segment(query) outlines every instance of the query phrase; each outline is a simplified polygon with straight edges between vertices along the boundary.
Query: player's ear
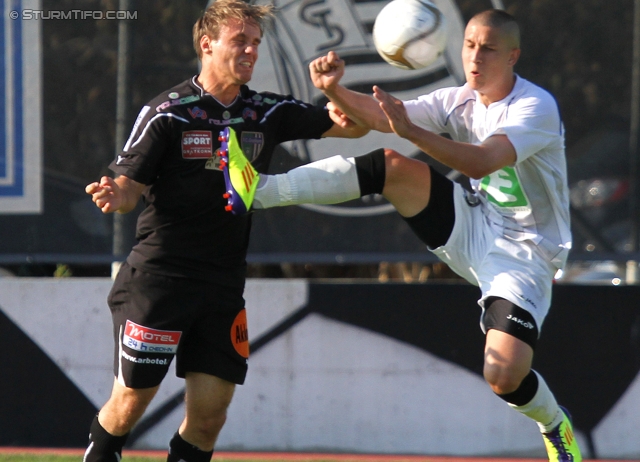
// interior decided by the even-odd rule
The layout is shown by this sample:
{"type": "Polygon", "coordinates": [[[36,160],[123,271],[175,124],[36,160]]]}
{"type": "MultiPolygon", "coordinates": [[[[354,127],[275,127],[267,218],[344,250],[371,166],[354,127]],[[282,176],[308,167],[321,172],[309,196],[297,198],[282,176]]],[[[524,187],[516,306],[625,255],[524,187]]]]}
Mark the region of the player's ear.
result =
{"type": "Polygon", "coordinates": [[[511,50],[508,61],[509,66],[515,66],[519,58],[521,49],[517,48],[514,48],[516,49],[511,50]]]}
{"type": "Polygon", "coordinates": [[[200,45],[202,52],[202,54],[206,54],[211,53],[212,49],[212,41],[210,37],[208,35],[204,34],[200,39],[200,45]]]}

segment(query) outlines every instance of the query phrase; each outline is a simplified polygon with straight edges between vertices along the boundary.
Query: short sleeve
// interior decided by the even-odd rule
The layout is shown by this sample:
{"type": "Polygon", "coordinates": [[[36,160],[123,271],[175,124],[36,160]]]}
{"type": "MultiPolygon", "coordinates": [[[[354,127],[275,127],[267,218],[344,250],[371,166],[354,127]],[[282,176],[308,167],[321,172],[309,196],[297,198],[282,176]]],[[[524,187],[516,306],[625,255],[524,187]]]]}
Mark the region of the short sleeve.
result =
{"type": "Polygon", "coordinates": [[[134,125],[130,136],[122,151],[108,167],[114,172],[125,176],[143,184],[151,184],[157,176],[160,162],[171,143],[170,138],[172,118],[179,117],[171,113],[157,113],[146,106],[141,111],[134,125]]]}
{"type": "Polygon", "coordinates": [[[518,162],[522,161],[534,154],[541,151],[555,143],[562,142],[563,128],[557,104],[551,95],[546,94],[542,96],[532,96],[518,99],[509,109],[508,114],[504,121],[493,134],[502,134],[506,135],[515,148],[518,162]]]}
{"type": "Polygon", "coordinates": [[[429,94],[418,97],[417,99],[409,100],[403,102],[408,116],[413,123],[427,130],[438,133],[445,132],[445,124],[446,118],[443,109],[443,101],[439,97],[440,93],[436,91],[429,94]]]}

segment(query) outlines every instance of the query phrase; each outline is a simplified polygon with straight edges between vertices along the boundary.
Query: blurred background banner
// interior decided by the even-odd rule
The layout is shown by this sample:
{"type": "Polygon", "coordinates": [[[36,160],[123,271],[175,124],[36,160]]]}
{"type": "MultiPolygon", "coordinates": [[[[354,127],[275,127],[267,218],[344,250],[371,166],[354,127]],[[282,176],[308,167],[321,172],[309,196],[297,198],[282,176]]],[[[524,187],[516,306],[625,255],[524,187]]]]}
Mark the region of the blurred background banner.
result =
{"type": "Polygon", "coordinates": [[[41,64],[41,42],[40,23],[36,21],[25,21],[21,17],[23,9],[31,10],[39,9],[40,2],[36,0],[3,0],[0,4],[1,11],[0,22],[0,60],[2,67],[0,74],[0,161],[0,214],[33,213],[42,213],[41,175],[42,167],[41,64]]]}
{"type": "MultiPolygon", "coordinates": [[[[279,280],[250,278],[245,291],[251,349],[247,381],[236,390],[227,421],[216,444],[219,451],[278,451],[372,454],[430,454],[458,456],[528,457],[544,460],[545,452],[537,425],[513,410],[487,388],[482,371],[483,335],[479,327],[478,289],[469,284],[441,283],[436,284],[313,282],[300,279],[279,280]]],[[[113,283],[109,278],[0,278],[0,349],[6,353],[0,363],[0,379],[0,446],[85,447],[87,424],[109,396],[113,379],[112,323],[105,301],[113,283]]],[[[585,459],[640,459],[640,287],[554,285],[554,303],[536,351],[534,367],[544,375],[559,401],[572,410],[574,429],[585,459]]],[[[127,448],[163,450],[184,417],[184,381],[175,376],[175,362],[151,404],[128,438],[127,448]]]]}
{"type": "MultiPolygon", "coordinates": [[[[2,0],[3,109],[0,160],[0,265],[32,262],[102,264],[114,261],[114,217],[101,214],[84,192],[84,186],[110,172],[107,168],[118,148],[116,95],[126,92],[125,125],[127,134],[141,106],[160,92],[198,73],[198,64],[190,37],[193,23],[207,5],[207,0],[130,0],[122,12],[122,3],[114,0],[2,0]],[[118,50],[128,49],[126,78],[118,80],[118,50]],[[126,20],[129,34],[117,33],[126,20]]],[[[631,245],[629,142],[631,111],[633,20],[633,0],[605,1],[503,0],[500,5],[517,17],[522,25],[522,56],[515,71],[551,92],[558,101],[565,123],[574,237],[573,260],[628,260],[634,251],[631,245]]],[[[490,0],[435,0],[447,18],[449,39],[445,55],[428,68],[417,71],[402,71],[383,62],[373,48],[371,33],[375,17],[388,0],[302,0],[287,2],[277,1],[278,17],[266,31],[251,88],[293,95],[320,104],[323,96],[309,83],[308,62],[330,50],[337,50],[347,63],[344,85],[367,93],[375,83],[404,100],[464,81],[460,56],[464,25],[471,16],[498,3],[490,0]]],[[[387,261],[434,261],[432,257],[385,200],[376,195],[334,206],[302,206],[256,212],[248,262],[356,263],[387,261]]],[[[411,144],[392,135],[372,133],[359,140],[317,140],[282,144],[273,157],[271,173],[280,173],[307,162],[334,155],[357,156],[383,146],[431,162],[411,144]]],[[[126,226],[115,226],[130,239],[134,235],[133,220],[126,226]]],[[[434,165],[444,173],[450,173],[442,165],[434,165]]]]}

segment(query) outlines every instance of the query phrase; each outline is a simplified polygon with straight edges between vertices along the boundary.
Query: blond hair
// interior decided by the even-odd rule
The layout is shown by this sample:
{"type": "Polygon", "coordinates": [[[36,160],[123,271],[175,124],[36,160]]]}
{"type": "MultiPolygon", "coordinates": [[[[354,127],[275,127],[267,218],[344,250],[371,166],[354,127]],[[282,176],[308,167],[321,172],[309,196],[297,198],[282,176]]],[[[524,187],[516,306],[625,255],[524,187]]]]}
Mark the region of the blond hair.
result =
{"type": "Polygon", "coordinates": [[[217,0],[206,9],[203,14],[196,22],[193,27],[193,39],[194,47],[199,59],[202,57],[202,50],[200,44],[201,38],[205,35],[209,36],[212,40],[218,40],[221,27],[226,24],[229,20],[234,19],[242,21],[252,21],[259,27],[262,35],[264,28],[264,21],[274,16],[274,9],[273,5],[258,5],[250,4],[242,0],[217,0]]]}

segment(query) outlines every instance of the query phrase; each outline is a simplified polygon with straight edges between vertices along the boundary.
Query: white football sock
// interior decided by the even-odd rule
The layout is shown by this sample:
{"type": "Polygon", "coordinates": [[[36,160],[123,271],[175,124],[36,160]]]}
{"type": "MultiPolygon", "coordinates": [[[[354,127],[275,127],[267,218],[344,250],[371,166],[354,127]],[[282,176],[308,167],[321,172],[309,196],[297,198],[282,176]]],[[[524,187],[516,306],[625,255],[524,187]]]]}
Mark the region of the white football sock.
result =
{"type": "Polygon", "coordinates": [[[298,167],[284,174],[270,175],[261,175],[254,199],[253,208],[258,209],[301,204],[334,204],[349,201],[360,197],[360,190],[354,158],[346,159],[338,155],[298,167]]]}
{"type": "Polygon", "coordinates": [[[510,407],[527,416],[537,422],[541,432],[545,433],[551,431],[561,423],[564,417],[564,414],[558,405],[556,400],[542,376],[535,371],[532,371],[537,375],[538,381],[538,389],[533,399],[528,403],[522,406],[518,406],[508,403],[510,407]]]}

